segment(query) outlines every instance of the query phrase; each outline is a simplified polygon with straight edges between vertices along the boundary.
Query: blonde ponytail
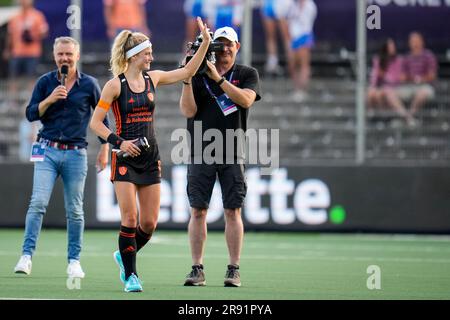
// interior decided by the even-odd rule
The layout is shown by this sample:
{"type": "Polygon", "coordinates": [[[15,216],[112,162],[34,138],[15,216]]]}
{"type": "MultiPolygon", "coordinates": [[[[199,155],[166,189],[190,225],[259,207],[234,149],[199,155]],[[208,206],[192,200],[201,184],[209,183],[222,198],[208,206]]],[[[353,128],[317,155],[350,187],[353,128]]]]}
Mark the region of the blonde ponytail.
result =
{"type": "Polygon", "coordinates": [[[134,33],[129,30],[122,30],[116,37],[112,46],[110,63],[111,71],[115,77],[124,72],[128,69],[128,61],[126,58],[126,52],[132,48],[146,40],[150,39],[143,34],[139,32],[134,32],[134,33]]]}

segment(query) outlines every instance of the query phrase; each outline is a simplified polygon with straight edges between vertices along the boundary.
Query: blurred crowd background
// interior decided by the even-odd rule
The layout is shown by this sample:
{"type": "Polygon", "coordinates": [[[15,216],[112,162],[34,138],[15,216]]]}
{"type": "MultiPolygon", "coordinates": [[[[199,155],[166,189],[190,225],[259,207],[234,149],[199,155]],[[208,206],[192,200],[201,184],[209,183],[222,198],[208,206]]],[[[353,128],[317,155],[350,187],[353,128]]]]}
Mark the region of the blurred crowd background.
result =
{"type": "MultiPolygon", "coordinates": [[[[81,3],[82,71],[97,77],[101,86],[110,78],[109,61],[111,39],[124,28],[141,31],[150,35],[154,50],[154,69],[170,70],[179,65],[185,54],[186,42],[195,40],[197,32],[193,18],[200,14],[213,30],[224,25],[231,25],[242,35],[244,27],[251,22],[251,44],[241,41],[243,47],[251,45],[251,64],[258,69],[262,80],[263,101],[251,111],[249,127],[280,129],[279,163],[283,166],[310,164],[354,164],[356,160],[356,136],[363,133],[365,139],[363,162],[368,164],[405,165],[444,165],[450,160],[449,131],[450,127],[450,4],[444,1],[380,1],[381,29],[367,30],[367,82],[364,132],[359,132],[356,123],[356,42],[357,0],[249,0],[251,21],[245,18],[244,9],[247,0],[175,0],[167,1],[145,0],[94,0],[90,1],[48,0],[0,0],[0,162],[28,162],[31,144],[39,128],[39,123],[28,123],[24,116],[34,83],[37,77],[55,68],[52,53],[53,40],[58,36],[70,35],[71,2],[81,3]]],[[[160,88],[158,92],[156,131],[162,139],[160,144],[163,161],[170,161],[170,134],[174,129],[185,127],[186,121],[178,111],[178,100],[182,90],[160,88]]],[[[96,148],[88,148],[92,164],[96,148]]],[[[90,143],[97,143],[91,132],[90,143]]],[[[378,4],[375,0],[367,4],[378,4]]]]}

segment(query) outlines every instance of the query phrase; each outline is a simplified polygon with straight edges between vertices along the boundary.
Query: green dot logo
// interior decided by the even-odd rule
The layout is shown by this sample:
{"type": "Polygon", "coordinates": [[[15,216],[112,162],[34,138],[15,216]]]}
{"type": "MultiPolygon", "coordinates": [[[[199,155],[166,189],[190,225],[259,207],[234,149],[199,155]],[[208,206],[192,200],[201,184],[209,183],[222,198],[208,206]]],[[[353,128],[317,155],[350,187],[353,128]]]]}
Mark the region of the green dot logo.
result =
{"type": "Polygon", "coordinates": [[[330,211],[330,221],[335,224],[342,224],[345,220],[346,216],[346,212],[344,208],[342,206],[336,205],[338,206],[334,206],[330,211]]]}

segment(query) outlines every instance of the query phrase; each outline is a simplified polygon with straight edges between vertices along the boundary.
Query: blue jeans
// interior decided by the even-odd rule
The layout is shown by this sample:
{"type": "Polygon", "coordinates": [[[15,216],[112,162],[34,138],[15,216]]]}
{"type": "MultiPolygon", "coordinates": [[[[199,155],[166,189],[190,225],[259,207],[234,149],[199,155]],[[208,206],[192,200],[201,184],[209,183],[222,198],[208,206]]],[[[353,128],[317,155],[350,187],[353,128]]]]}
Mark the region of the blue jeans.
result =
{"type": "Polygon", "coordinates": [[[64,199],[67,223],[68,241],[68,260],[79,260],[82,242],[84,227],[83,197],[85,181],[87,173],[87,156],[86,149],[70,150],[61,150],[50,147],[46,147],[45,160],[41,162],[35,162],[34,171],[34,178],[32,196],[26,217],[24,241],[22,254],[32,256],[36,247],[36,243],[40,233],[43,217],[46,211],[53,188],[57,178],[61,176],[63,180],[64,190],[64,199]]]}

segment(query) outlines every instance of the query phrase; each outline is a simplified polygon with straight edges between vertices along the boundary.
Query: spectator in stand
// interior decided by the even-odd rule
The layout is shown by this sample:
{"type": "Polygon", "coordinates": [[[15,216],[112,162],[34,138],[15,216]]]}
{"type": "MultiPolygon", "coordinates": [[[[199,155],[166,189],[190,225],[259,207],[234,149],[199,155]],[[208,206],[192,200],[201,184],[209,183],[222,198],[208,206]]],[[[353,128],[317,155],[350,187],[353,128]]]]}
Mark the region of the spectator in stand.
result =
{"type": "Polygon", "coordinates": [[[204,2],[204,6],[205,12],[208,18],[208,22],[209,22],[213,30],[216,30],[223,27],[227,26],[231,26],[239,35],[239,29],[242,22],[243,16],[243,0],[209,0],[204,2]]]}
{"type": "Polygon", "coordinates": [[[381,47],[378,55],[373,58],[370,82],[370,86],[368,90],[368,104],[371,109],[388,107],[393,109],[398,114],[404,118],[408,123],[412,123],[414,120],[404,106],[398,95],[396,90],[402,81],[402,74],[403,58],[399,55],[397,53],[396,45],[393,39],[390,38],[385,41],[381,47]]]}
{"type": "Polygon", "coordinates": [[[18,89],[30,89],[34,80],[37,65],[42,54],[42,40],[48,35],[48,25],[45,17],[42,12],[34,8],[33,0],[20,0],[19,2],[21,7],[19,13],[11,18],[8,24],[7,29],[6,45],[3,54],[5,60],[9,60],[9,76],[10,80],[9,85],[10,98],[17,99],[18,81],[25,83],[18,89]]]}
{"type": "Polygon", "coordinates": [[[182,50],[183,54],[183,58],[188,50],[187,46],[189,42],[194,42],[197,36],[198,36],[197,17],[199,17],[203,20],[206,25],[208,25],[207,16],[205,10],[205,0],[185,0],[183,8],[185,15],[185,41],[183,42],[183,46],[182,50]]]}
{"type": "Polygon", "coordinates": [[[430,50],[426,49],[423,37],[419,32],[412,32],[409,37],[409,42],[410,52],[405,58],[403,64],[403,76],[402,76],[406,83],[398,88],[397,92],[401,99],[405,101],[411,101],[409,112],[412,117],[414,117],[427,101],[434,98],[435,92],[433,84],[437,77],[437,61],[435,56],[430,50]]]}
{"type": "Polygon", "coordinates": [[[317,15],[317,7],[313,0],[294,0],[289,10],[289,14],[288,18],[289,24],[289,29],[291,40],[291,48],[293,52],[289,64],[290,73],[294,83],[294,92],[292,97],[295,102],[302,102],[306,97],[306,90],[307,90],[310,78],[310,63],[311,49],[314,44],[313,26],[317,15]]]}
{"type": "Polygon", "coordinates": [[[206,14],[204,8],[205,4],[205,0],[185,0],[184,5],[184,11],[186,18],[186,33],[185,44],[195,39],[197,35],[197,17],[200,17],[206,24],[206,14]]]}
{"type": "Polygon", "coordinates": [[[107,35],[111,41],[123,30],[127,29],[136,32],[141,32],[148,36],[150,35],[150,31],[147,25],[146,5],[146,0],[103,0],[104,6],[104,15],[107,28],[107,35]]]}
{"type": "Polygon", "coordinates": [[[261,10],[263,25],[265,32],[265,40],[267,56],[265,67],[265,73],[272,75],[280,75],[282,70],[279,64],[279,60],[277,42],[277,26],[280,31],[284,46],[287,61],[291,53],[290,43],[289,28],[287,20],[288,13],[293,0],[263,0],[261,10]]]}

